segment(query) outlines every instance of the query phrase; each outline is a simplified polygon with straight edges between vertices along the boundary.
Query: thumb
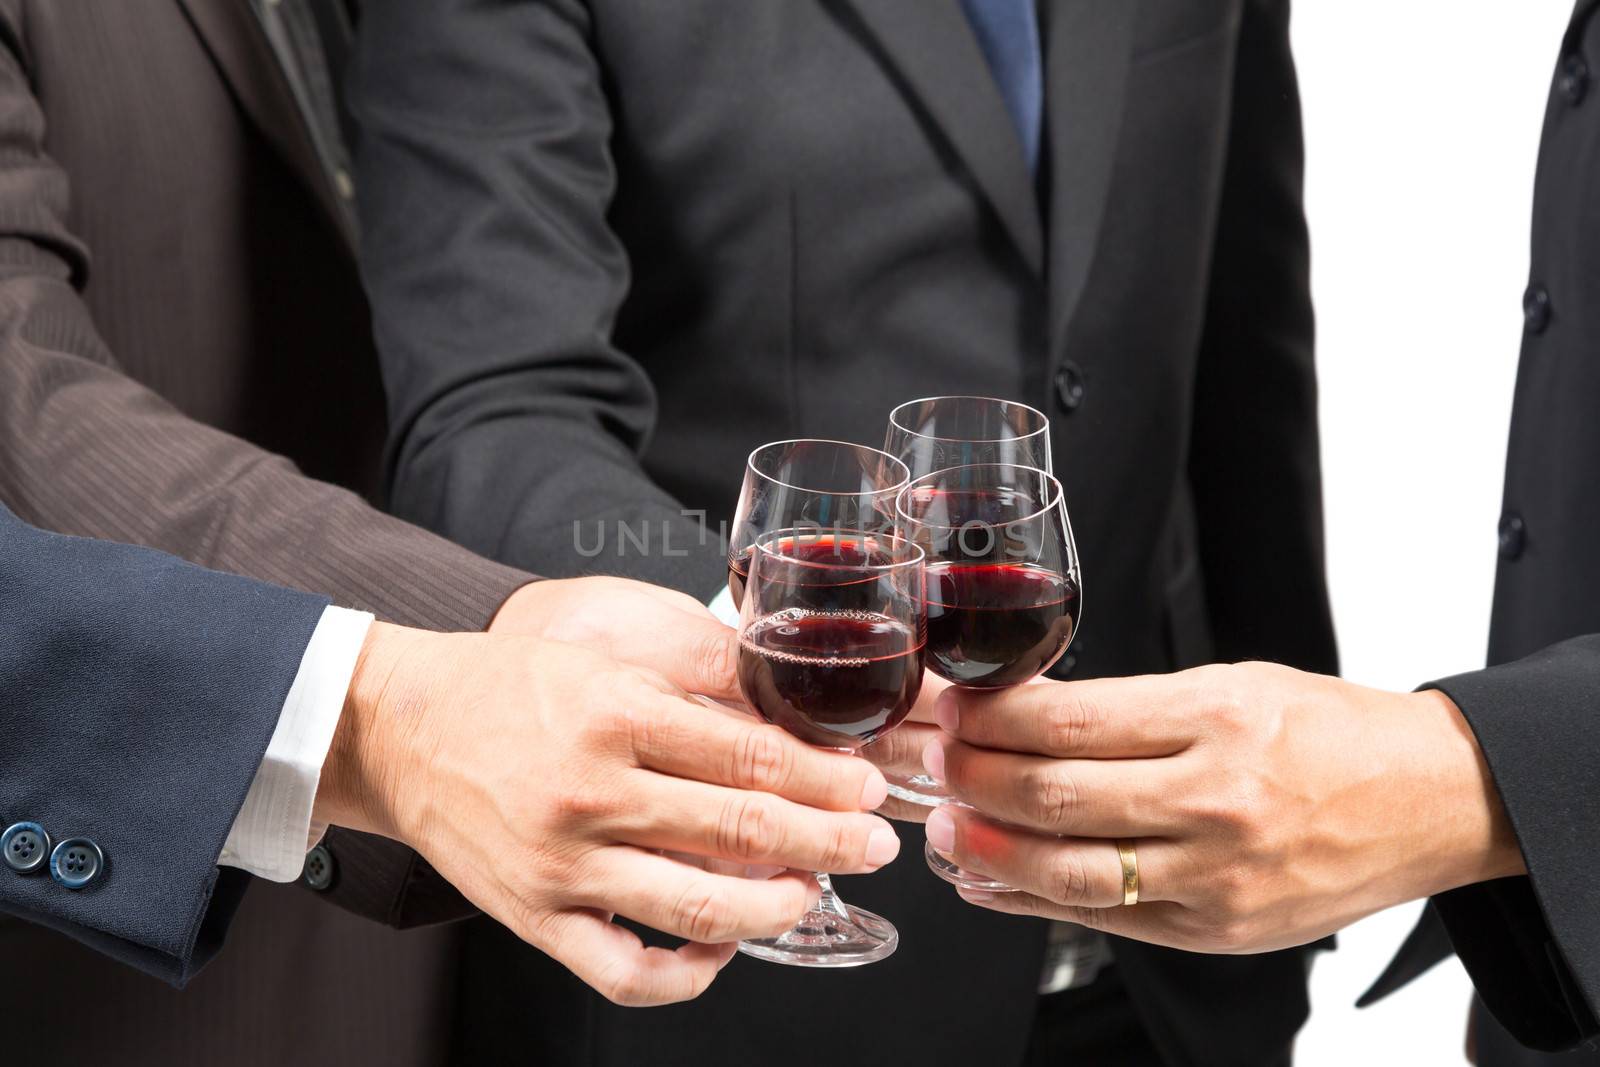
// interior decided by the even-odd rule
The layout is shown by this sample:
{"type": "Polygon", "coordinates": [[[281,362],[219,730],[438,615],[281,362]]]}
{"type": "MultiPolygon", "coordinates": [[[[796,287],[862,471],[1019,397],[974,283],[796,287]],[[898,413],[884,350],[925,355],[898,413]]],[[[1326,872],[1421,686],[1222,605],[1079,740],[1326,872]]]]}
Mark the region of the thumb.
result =
{"type": "Polygon", "coordinates": [[[736,631],[710,617],[681,612],[672,618],[665,632],[659,634],[648,644],[632,649],[626,658],[634,664],[652,669],[686,692],[742,703],[737,674],[739,644],[736,631]]]}

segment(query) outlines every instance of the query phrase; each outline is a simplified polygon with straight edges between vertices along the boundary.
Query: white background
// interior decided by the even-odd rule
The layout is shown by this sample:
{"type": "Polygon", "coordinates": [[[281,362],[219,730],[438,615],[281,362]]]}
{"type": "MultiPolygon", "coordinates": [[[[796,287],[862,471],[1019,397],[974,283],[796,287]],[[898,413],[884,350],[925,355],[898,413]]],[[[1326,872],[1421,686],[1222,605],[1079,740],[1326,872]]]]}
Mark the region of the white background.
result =
{"type": "MultiPolygon", "coordinates": [[[[1301,74],[1308,150],[1307,201],[1312,234],[1331,588],[1345,674],[1354,681],[1397,689],[1481,664],[1486,642],[1505,446],[1527,275],[1532,185],[1542,113],[1573,0],[1299,0],[1294,9],[1294,42],[1301,74]]],[[[1352,1002],[1380,970],[1420,910],[1415,904],[1370,918],[1345,932],[1339,952],[1321,957],[1313,978],[1313,1016],[1298,1045],[1300,1067],[1460,1063],[1469,984],[1455,960],[1376,1007],[1357,1013],[1352,1002]]]]}

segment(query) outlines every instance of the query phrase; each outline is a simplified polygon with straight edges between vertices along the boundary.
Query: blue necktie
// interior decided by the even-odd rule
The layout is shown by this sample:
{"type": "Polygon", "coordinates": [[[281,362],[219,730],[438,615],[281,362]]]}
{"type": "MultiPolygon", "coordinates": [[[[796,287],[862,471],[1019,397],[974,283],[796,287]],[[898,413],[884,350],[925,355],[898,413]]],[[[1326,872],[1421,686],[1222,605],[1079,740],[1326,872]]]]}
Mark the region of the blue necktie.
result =
{"type": "Polygon", "coordinates": [[[1042,55],[1034,0],[960,0],[995,78],[1006,106],[1018,128],[1025,156],[1031,171],[1036,171],[1040,143],[1043,102],[1042,55]]]}

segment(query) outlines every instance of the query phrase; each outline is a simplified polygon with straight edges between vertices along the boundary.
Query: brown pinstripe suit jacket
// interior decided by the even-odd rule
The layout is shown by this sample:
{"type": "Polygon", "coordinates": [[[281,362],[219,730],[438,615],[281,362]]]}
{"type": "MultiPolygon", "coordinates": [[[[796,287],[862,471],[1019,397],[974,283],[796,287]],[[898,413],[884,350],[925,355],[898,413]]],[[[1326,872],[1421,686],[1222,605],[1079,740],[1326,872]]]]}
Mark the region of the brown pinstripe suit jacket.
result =
{"type": "MultiPolygon", "coordinates": [[[[481,628],[524,576],[383,515],[358,496],[377,485],[384,430],[382,392],[349,235],[286,80],[244,0],[0,0],[0,501],[42,528],[154,546],[200,563],[319,592],[392,621],[439,629],[481,628]]],[[[245,900],[223,955],[181,994],[38,928],[0,919],[0,1003],[33,1026],[32,1049],[121,1064],[279,1064],[309,1054],[346,1064],[441,1063],[453,989],[453,937],[448,927],[399,934],[347,912],[403,927],[461,915],[465,906],[413,853],[389,842],[336,831],[329,839],[340,877],[324,897],[298,887],[258,885],[245,900]]]]}

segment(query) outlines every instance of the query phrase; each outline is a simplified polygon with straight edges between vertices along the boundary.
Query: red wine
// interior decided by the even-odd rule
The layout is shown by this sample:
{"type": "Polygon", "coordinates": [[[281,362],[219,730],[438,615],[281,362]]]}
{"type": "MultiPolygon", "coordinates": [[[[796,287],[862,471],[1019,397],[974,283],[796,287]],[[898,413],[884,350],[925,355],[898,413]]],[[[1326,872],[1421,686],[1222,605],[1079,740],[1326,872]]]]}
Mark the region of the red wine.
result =
{"type": "Polygon", "coordinates": [[[813,611],[793,607],[770,615],[753,624],[741,637],[738,672],[742,693],[764,719],[815,745],[859,748],[900,723],[915,702],[922,683],[923,651],[915,631],[889,616],[859,611],[813,611]]]}
{"type": "Polygon", "coordinates": [[[1048,668],[1064,652],[1072,639],[1079,606],[1078,589],[1073,579],[1031,564],[962,563],[934,562],[927,567],[927,653],[929,669],[956,684],[978,688],[996,688],[1023,683],[1048,668]]]}
{"type": "MultiPolygon", "coordinates": [[[[798,538],[782,538],[774,543],[774,550],[786,558],[808,563],[837,564],[848,567],[864,565],[871,557],[860,537],[836,538],[833,534],[819,533],[798,538]]],[[[735,606],[741,605],[749,573],[751,556],[754,550],[752,546],[730,555],[728,585],[735,606]]]]}

